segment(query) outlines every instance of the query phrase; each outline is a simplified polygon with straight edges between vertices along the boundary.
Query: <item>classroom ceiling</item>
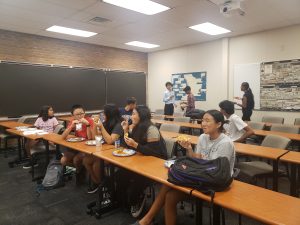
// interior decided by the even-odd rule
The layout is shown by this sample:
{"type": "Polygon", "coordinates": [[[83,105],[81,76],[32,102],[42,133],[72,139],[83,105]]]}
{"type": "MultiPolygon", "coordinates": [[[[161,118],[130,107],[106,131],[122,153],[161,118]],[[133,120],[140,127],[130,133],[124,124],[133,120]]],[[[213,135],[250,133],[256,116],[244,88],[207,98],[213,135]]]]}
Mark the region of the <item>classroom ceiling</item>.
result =
{"type": "Polygon", "coordinates": [[[245,16],[235,15],[226,17],[220,13],[220,7],[210,2],[224,2],[224,0],[153,0],[171,8],[170,10],[154,15],[150,16],[142,14],[105,3],[99,0],[0,0],[0,29],[20,32],[76,41],[119,48],[143,52],[150,52],[209,41],[225,37],[230,37],[277,28],[298,24],[300,24],[300,0],[244,0],[245,12],[245,16]],[[56,25],[96,32],[99,34],[89,38],[84,38],[50,32],[44,30],[52,25],[56,25]],[[189,26],[195,25],[204,22],[210,22],[228,29],[233,32],[222,35],[212,36],[189,29],[189,26]],[[160,47],[152,49],[146,49],[130,46],[123,44],[131,41],[141,41],[160,45],[160,47]],[[102,17],[111,21],[99,23],[88,22],[95,17],[102,17]]]}

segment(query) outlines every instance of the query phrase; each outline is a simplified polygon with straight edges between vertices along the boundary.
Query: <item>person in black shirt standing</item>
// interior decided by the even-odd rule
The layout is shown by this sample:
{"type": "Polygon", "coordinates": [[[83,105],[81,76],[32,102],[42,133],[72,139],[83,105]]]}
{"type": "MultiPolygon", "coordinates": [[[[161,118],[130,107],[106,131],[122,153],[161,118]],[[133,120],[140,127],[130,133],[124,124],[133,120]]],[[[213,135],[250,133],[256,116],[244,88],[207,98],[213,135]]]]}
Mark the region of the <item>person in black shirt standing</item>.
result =
{"type": "Polygon", "coordinates": [[[242,114],[243,112],[242,120],[245,121],[251,121],[251,118],[250,120],[254,107],[254,96],[251,89],[250,90],[249,83],[245,82],[244,81],[241,85],[241,91],[245,91],[244,92],[243,98],[237,97],[234,98],[242,101],[242,103],[241,104],[236,102],[235,104],[236,104],[241,107],[242,107],[242,114]]]}

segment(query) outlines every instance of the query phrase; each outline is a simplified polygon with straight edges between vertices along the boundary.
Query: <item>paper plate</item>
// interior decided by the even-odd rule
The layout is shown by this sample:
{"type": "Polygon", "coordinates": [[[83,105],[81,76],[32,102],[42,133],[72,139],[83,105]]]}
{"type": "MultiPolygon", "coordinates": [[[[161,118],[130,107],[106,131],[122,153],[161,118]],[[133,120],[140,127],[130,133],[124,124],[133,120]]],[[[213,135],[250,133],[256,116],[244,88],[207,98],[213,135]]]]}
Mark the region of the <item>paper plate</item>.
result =
{"type": "Polygon", "coordinates": [[[134,154],[137,152],[131,149],[119,149],[121,150],[117,150],[113,151],[113,155],[116,156],[122,157],[134,155],[134,154]]]}
{"type": "Polygon", "coordinates": [[[71,137],[73,138],[69,138],[65,141],[72,142],[80,142],[85,140],[85,138],[81,137],[71,137]]]}

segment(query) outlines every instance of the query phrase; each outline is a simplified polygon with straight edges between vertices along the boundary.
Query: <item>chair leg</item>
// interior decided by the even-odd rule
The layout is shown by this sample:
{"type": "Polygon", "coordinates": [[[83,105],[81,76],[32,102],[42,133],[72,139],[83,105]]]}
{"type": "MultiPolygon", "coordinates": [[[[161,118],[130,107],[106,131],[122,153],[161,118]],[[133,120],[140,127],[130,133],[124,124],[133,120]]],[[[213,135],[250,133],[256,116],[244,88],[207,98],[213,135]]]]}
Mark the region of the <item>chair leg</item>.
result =
{"type": "Polygon", "coordinates": [[[241,214],[238,214],[238,219],[239,225],[242,225],[242,218],[241,214]]]}
{"type": "Polygon", "coordinates": [[[8,149],[8,141],[6,137],[5,139],[4,152],[4,157],[7,158],[8,156],[7,151],[8,151],[7,147],[8,149]]]}

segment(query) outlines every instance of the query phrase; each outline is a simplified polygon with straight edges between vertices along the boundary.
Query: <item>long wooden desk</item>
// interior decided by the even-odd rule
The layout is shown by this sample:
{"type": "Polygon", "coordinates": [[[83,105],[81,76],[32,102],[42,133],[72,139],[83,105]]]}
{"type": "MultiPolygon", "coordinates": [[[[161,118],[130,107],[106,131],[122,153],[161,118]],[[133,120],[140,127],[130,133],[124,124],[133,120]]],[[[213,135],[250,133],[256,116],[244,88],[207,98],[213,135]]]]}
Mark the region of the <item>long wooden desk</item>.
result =
{"type": "MultiPolygon", "coordinates": [[[[214,199],[214,203],[220,206],[262,222],[268,224],[277,224],[296,225],[300,225],[300,215],[299,211],[300,207],[300,199],[259,187],[245,183],[237,181],[233,181],[232,185],[227,191],[221,192],[217,192],[214,199]]],[[[197,191],[193,191],[192,195],[196,197],[201,198],[203,194],[197,191]]]]}
{"type": "MultiPolygon", "coordinates": [[[[296,225],[300,224],[300,215],[297,209],[300,209],[300,199],[295,198],[279,193],[237,181],[233,181],[231,187],[226,191],[216,193],[214,200],[215,204],[234,211],[243,215],[248,216],[262,222],[272,224],[287,224],[296,225]]],[[[92,153],[101,159],[149,178],[171,187],[189,194],[191,189],[174,185],[167,181],[167,170],[164,166],[164,160],[150,156],[144,156],[140,154],[130,157],[116,157],[111,154],[114,149],[109,149],[111,150],[92,153]]],[[[192,195],[202,200],[210,201],[210,196],[194,190],[192,195]]]]}
{"type": "Polygon", "coordinates": [[[198,129],[202,129],[202,128],[201,124],[194,123],[184,122],[171,121],[161,120],[156,119],[152,119],[150,120],[154,123],[161,124],[173,124],[178,125],[182,127],[194,128],[198,129]]]}
{"type": "MultiPolygon", "coordinates": [[[[296,225],[300,224],[300,215],[297,209],[300,209],[300,199],[295,198],[241,182],[234,181],[231,186],[227,191],[216,193],[214,200],[215,204],[220,206],[250,217],[262,222],[272,224],[287,224],[296,225]]],[[[111,145],[103,148],[99,151],[96,151],[96,146],[88,146],[83,143],[85,142],[75,143],[71,143],[62,139],[60,135],[54,134],[44,135],[44,139],[82,152],[88,152],[103,160],[137,173],[183,192],[189,194],[191,190],[190,188],[183,187],[172,184],[167,181],[167,170],[164,166],[164,160],[155,157],[142,155],[138,153],[131,157],[116,157],[112,155],[112,151],[116,149],[111,145]]],[[[210,197],[198,191],[193,191],[192,194],[196,197],[206,201],[210,201],[210,197]]]]}
{"type": "Polygon", "coordinates": [[[254,130],[254,134],[259,136],[276,135],[288,138],[295,141],[300,141],[300,134],[295,134],[282,132],[274,131],[258,130],[254,130]]]}
{"type": "MultiPolygon", "coordinates": [[[[43,137],[44,140],[52,142],[58,145],[66,147],[72,149],[82,152],[86,154],[92,154],[98,151],[100,151],[100,147],[93,146],[89,146],[84,143],[87,141],[77,142],[69,142],[63,139],[61,135],[56,134],[52,133],[53,134],[45,134],[43,137]]],[[[114,148],[114,146],[113,145],[103,144],[101,150],[106,150],[114,148]]]]}
{"type": "MultiPolygon", "coordinates": [[[[251,156],[260,157],[272,160],[273,162],[273,190],[276,191],[278,190],[278,159],[283,155],[288,153],[288,151],[283,149],[273,148],[261,146],[238,143],[234,142],[235,150],[237,153],[251,156]]],[[[163,137],[166,138],[177,138],[180,134],[175,132],[161,131],[160,131],[163,137]]],[[[190,137],[190,142],[195,145],[198,143],[198,136],[184,134],[185,137],[186,135],[189,139],[190,137]]]]}
{"type": "Polygon", "coordinates": [[[31,124],[27,124],[14,121],[2,121],[4,122],[0,122],[0,126],[7,128],[14,128],[20,126],[32,126],[31,124]]]}
{"type": "Polygon", "coordinates": [[[290,151],[285,155],[280,158],[280,161],[286,162],[291,164],[291,174],[290,172],[291,179],[290,190],[290,194],[293,196],[297,196],[297,190],[298,186],[297,179],[297,167],[298,169],[298,176],[300,176],[300,153],[298,152],[290,151]]]}

